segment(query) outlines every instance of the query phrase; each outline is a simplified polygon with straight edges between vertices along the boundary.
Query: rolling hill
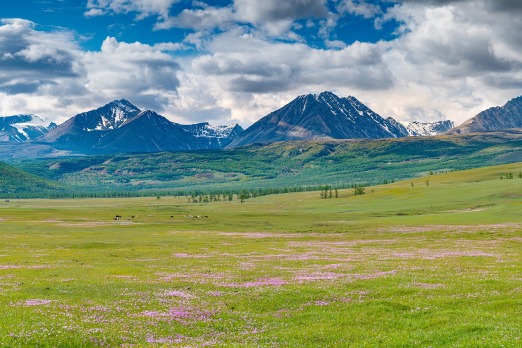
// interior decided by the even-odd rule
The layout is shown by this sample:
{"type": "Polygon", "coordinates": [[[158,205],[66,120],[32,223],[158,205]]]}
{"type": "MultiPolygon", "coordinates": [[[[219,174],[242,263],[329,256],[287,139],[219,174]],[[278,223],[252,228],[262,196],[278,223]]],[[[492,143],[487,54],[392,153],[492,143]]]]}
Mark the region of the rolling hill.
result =
{"type": "Polygon", "coordinates": [[[466,135],[447,135],[432,137],[413,137],[396,139],[364,140],[297,141],[274,143],[264,146],[253,145],[225,150],[213,150],[190,152],[113,155],[59,158],[32,160],[18,160],[10,163],[24,170],[71,187],[77,192],[107,193],[116,191],[138,194],[154,191],[161,194],[201,191],[231,191],[243,189],[261,189],[278,188],[283,192],[285,188],[312,187],[320,185],[331,185],[346,187],[356,183],[374,184],[422,176],[431,172],[435,173],[522,161],[522,130],[503,132],[477,133],[466,135]]]}
{"type": "Polygon", "coordinates": [[[62,186],[55,182],[50,181],[28,173],[0,161],[0,197],[14,197],[30,195],[31,196],[35,196],[35,194],[41,194],[42,196],[46,196],[54,192],[57,192],[62,189],[62,186]]]}

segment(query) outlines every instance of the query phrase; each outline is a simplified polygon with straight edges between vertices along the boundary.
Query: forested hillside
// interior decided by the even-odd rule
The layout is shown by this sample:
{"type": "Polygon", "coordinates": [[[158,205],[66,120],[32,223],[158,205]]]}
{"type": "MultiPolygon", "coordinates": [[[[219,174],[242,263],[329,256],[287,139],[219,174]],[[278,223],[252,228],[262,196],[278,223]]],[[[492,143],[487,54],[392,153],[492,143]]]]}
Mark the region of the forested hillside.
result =
{"type": "Polygon", "coordinates": [[[58,192],[60,186],[58,183],[46,180],[13,167],[2,162],[0,162],[0,197],[7,197],[23,195],[29,195],[34,196],[39,194],[43,196],[47,196],[54,192],[58,192]]]}
{"type": "Polygon", "coordinates": [[[99,194],[114,192],[130,194],[188,194],[192,192],[246,190],[273,188],[279,189],[328,185],[344,187],[359,183],[374,184],[421,176],[434,173],[522,161],[522,130],[505,132],[422,138],[411,138],[364,141],[354,140],[295,142],[276,143],[263,146],[255,145],[227,150],[218,150],[130,155],[114,155],[17,161],[12,163],[25,171],[50,179],[71,188],[71,192],[99,194]]]}

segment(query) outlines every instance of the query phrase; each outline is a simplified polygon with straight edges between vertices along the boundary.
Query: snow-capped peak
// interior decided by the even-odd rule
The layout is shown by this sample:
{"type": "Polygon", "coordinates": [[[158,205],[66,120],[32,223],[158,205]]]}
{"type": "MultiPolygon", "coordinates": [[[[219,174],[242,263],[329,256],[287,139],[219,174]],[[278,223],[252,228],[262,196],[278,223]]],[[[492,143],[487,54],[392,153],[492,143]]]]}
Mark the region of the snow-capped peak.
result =
{"type": "Polygon", "coordinates": [[[188,132],[197,137],[211,138],[224,139],[229,138],[238,134],[242,129],[239,125],[235,124],[227,125],[211,125],[206,122],[196,124],[188,125],[181,126],[188,132]]]}
{"type": "Polygon", "coordinates": [[[23,142],[27,140],[34,139],[46,133],[57,126],[53,123],[48,123],[41,117],[31,114],[20,114],[18,115],[0,117],[0,140],[5,141],[23,142]]]}
{"type": "Polygon", "coordinates": [[[406,129],[410,137],[411,136],[432,136],[444,133],[455,127],[453,121],[445,120],[446,121],[430,122],[424,122],[426,123],[416,121],[410,122],[399,121],[406,129]]]}
{"type": "Polygon", "coordinates": [[[82,124],[82,128],[86,131],[100,131],[117,129],[125,122],[142,111],[123,98],[120,100],[115,100],[104,106],[98,109],[77,115],[78,119],[82,124]]]}

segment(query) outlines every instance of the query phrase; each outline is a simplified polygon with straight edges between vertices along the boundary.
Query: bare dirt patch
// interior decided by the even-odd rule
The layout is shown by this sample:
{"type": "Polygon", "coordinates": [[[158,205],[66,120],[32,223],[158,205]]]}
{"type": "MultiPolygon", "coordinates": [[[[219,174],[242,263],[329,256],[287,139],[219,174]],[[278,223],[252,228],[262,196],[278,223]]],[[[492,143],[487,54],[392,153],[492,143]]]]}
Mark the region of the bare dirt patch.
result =
{"type": "Polygon", "coordinates": [[[463,213],[478,212],[486,210],[488,208],[468,208],[459,210],[453,210],[445,211],[443,212],[452,213],[463,213]]]}
{"type": "Polygon", "coordinates": [[[88,222],[84,222],[66,223],[59,223],[59,226],[70,227],[97,227],[104,226],[123,225],[127,225],[132,224],[132,221],[127,221],[107,222],[105,221],[101,222],[92,221],[88,222]]]}
{"type": "Polygon", "coordinates": [[[308,236],[312,234],[296,233],[280,233],[260,232],[220,232],[219,235],[223,236],[227,236],[241,238],[250,238],[254,239],[267,238],[296,238],[308,236]]]}
{"type": "Polygon", "coordinates": [[[435,225],[413,226],[397,226],[381,228],[376,231],[381,232],[394,232],[405,233],[428,232],[434,231],[451,232],[474,232],[488,230],[486,231],[498,230],[513,229],[517,229],[521,228],[521,224],[509,223],[504,224],[475,225],[435,225]]]}

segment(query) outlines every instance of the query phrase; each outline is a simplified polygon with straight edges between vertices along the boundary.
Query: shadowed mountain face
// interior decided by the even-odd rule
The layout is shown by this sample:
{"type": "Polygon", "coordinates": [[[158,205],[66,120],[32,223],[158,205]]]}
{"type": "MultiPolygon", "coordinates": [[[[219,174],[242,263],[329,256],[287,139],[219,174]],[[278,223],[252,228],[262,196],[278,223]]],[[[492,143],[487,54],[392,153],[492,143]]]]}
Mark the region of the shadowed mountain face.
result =
{"type": "Polygon", "coordinates": [[[77,154],[122,153],[173,151],[211,149],[222,148],[243,130],[240,126],[211,126],[207,123],[183,126],[170,121],[164,117],[152,111],[142,111],[123,98],[114,101],[98,109],[78,114],[38,139],[39,143],[45,143],[56,149],[72,151],[77,154]]]}
{"type": "Polygon", "coordinates": [[[181,125],[172,122],[152,111],[147,110],[140,113],[133,118],[129,119],[118,128],[107,133],[97,141],[93,147],[98,152],[105,153],[152,152],[206,149],[204,141],[197,138],[185,131],[181,125]]]}
{"type": "Polygon", "coordinates": [[[408,135],[403,127],[399,127],[395,124],[383,118],[377,114],[353,97],[341,98],[330,92],[324,92],[318,95],[305,95],[297,98],[282,108],[266,116],[254,124],[233,140],[230,146],[238,146],[256,143],[267,143],[291,140],[339,139],[362,138],[394,138],[408,135]]]}
{"type": "Polygon", "coordinates": [[[56,127],[56,124],[52,123],[46,123],[41,117],[34,115],[16,115],[12,116],[0,117],[0,141],[19,143],[35,139],[45,134],[56,127]]]}
{"type": "MultiPolygon", "coordinates": [[[[412,136],[432,136],[446,132],[454,126],[452,121],[443,121],[432,123],[410,122],[399,122],[391,118],[383,118],[353,97],[341,98],[330,92],[300,96],[282,108],[273,112],[259,120],[245,131],[238,125],[212,126],[207,123],[184,125],[177,124],[152,111],[142,111],[124,99],[114,101],[97,109],[76,115],[59,126],[52,124],[45,128],[41,119],[32,115],[22,115],[0,118],[0,141],[4,142],[0,152],[0,158],[47,157],[70,155],[88,155],[101,154],[220,149],[257,143],[268,143],[297,140],[364,139],[398,138],[412,136]]],[[[456,134],[522,127],[522,96],[508,102],[505,106],[488,109],[450,132],[456,134]]]]}
{"type": "Polygon", "coordinates": [[[479,113],[479,114],[465,122],[451,131],[450,133],[461,134],[476,132],[491,131],[518,128],[522,128],[522,96],[520,96],[511,100],[502,107],[493,107],[479,113]]]}

